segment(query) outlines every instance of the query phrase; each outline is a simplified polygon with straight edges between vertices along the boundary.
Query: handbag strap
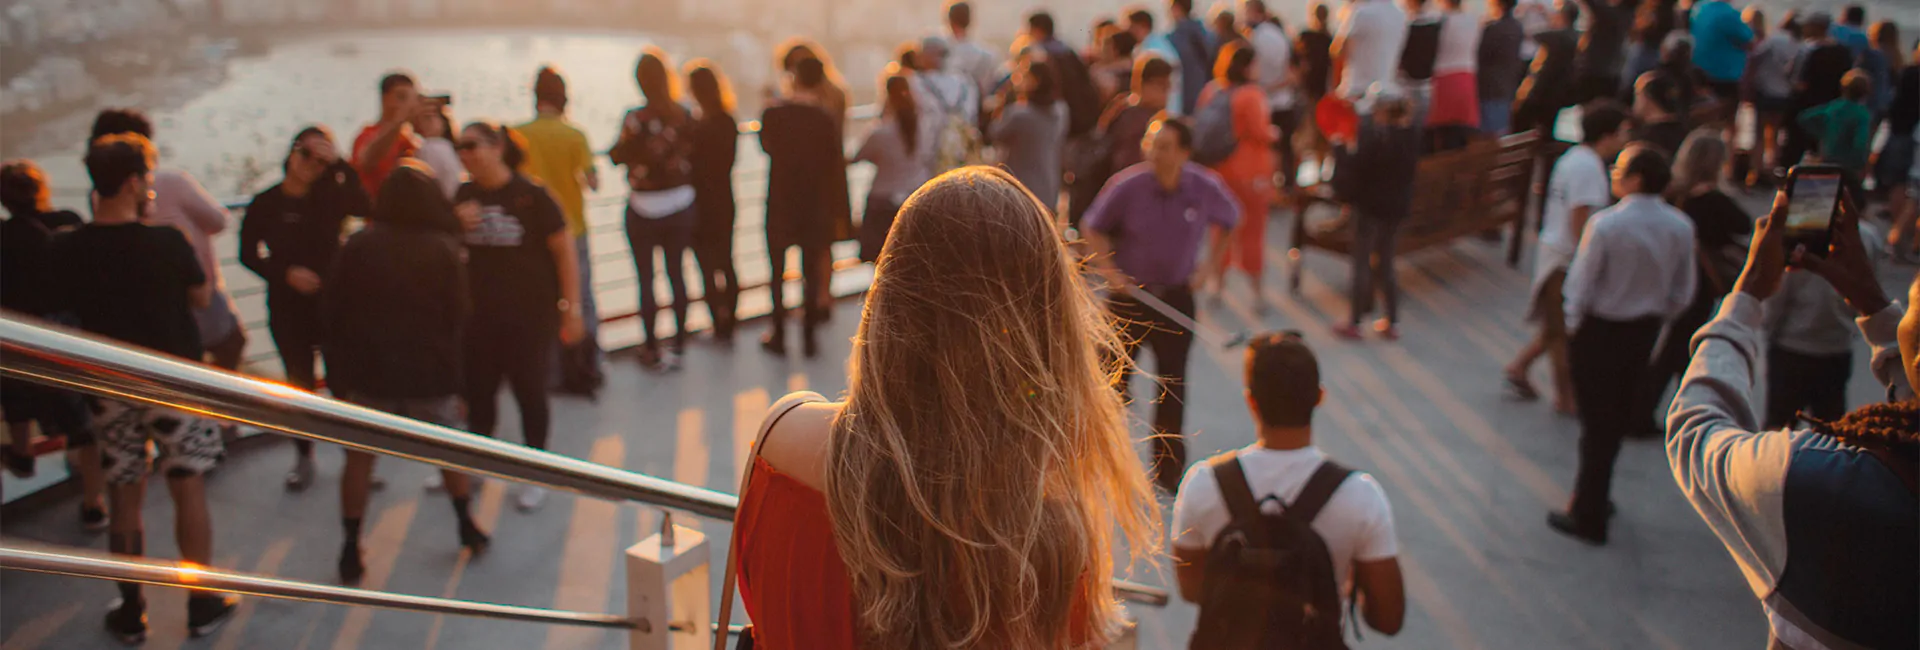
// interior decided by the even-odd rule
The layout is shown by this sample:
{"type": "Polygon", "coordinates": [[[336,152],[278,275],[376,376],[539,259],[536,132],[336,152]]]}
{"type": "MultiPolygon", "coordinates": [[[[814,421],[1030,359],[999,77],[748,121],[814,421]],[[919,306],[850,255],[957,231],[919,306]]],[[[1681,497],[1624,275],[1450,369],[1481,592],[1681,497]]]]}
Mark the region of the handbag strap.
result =
{"type": "MultiPolygon", "coordinates": [[[[738,550],[741,529],[737,510],[735,520],[731,531],[726,565],[724,569],[721,596],[714,641],[713,650],[725,650],[734,598],[738,566],[738,550]]],[[[790,412],[801,405],[827,401],[817,393],[803,392],[789,396],[771,410],[761,425],[742,472],[741,484],[738,493],[743,499],[750,484],[761,448],[772,429],[790,412]]]]}

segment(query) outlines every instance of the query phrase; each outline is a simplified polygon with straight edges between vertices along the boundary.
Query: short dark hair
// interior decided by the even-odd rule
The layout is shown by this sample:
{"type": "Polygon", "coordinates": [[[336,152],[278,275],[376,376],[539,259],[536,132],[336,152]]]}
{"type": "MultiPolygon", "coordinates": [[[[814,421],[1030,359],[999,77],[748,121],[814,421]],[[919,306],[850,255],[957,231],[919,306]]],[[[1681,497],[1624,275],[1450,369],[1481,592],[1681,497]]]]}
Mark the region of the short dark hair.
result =
{"type": "Polygon", "coordinates": [[[110,108],[99,111],[92,126],[89,142],[111,135],[130,133],[138,134],[150,141],[155,136],[151,120],[140,109],[130,108],[110,108]]]}
{"type": "Polygon", "coordinates": [[[970,4],[964,0],[956,0],[947,6],[947,19],[950,26],[962,29],[970,28],[972,20],[970,4]]]}
{"type": "Polygon", "coordinates": [[[1843,94],[1846,99],[1852,101],[1861,101],[1873,93],[1873,82],[1871,74],[1867,70],[1860,68],[1855,68],[1848,71],[1842,79],[1843,94]]]}
{"type": "Polygon", "coordinates": [[[51,188],[44,170],[30,159],[13,159],[0,164],[0,206],[16,217],[46,212],[51,209],[51,188]]]}
{"type": "Polygon", "coordinates": [[[1173,66],[1167,60],[1155,53],[1150,53],[1135,60],[1133,78],[1133,90],[1137,91],[1146,83],[1170,79],[1173,73],[1173,66]]]}
{"type": "Polygon", "coordinates": [[[129,179],[149,173],[155,168],[157,154],[150,140],[141,134],[128,132],[107,135],[94,140],[90,145],[84,159],[95,192],[103,198],[114,198],[129,179]]]}
{"type": "Polygon", "coordinates": [[[1025,99],[1036,108],[1048,109],[1057,101],[1061,99],[1060,81],[1051,62],[1037,64],[1031,62],[1027,64],[1028,75],[1033,79],[1033,87],[1029,89],[1022,89],[1025,99]]]}
{"type": "Polygon", "coordinates": [[[1633,142],[1623,154],[1625,158],[1623,175],[1638,176],[1641,180],[1640,193],[1659,195],[1664,193],[1673,178],[1668,155],[1657,145],[1647,142],[1633,142]]]}
{"type": "Polygon", "coordinates": [[[1663,71],[1653,71],[1642,74],[1635,84],[1635,98],[1645,98],[1654,106],[1669,114],[1679,115],[1682,111],[1680,86],[1672,76],[1663,71]]]}
{"type": "Polygon", "coordinates": [[[546,104],[554,106],[556,110],[564,111],[568,102],[567,87],[565,80],[556,69],[550,66],[543,66],[536,74],[533,89],[533,93],[537,104],[546,104]]]}
{"type": "Polygon", "coordinates": [[[1138,39],[1130,32],[1122,31],[1112,35],[1109,40],[1115,55],[1122,58],[1131,59],[1134,52],[1138,45],[1138,39]]]}
{"type": "Polygon", "coordinates": [[[415,80],[409,74],[402,72],[393,72],[384,76],[379,83],[379,90],[382,98],[396,89],[402,86],[417,87],[415,80]]]}
{"type": "Polygon", "coordinates": [[[1163,111],[1154,116],[1151,124],[1158,124],[1162,130],[1171,130],[1176,134],[1178,143],[1183,150],[1191,150],[1193,143],[1193,132],[1191,126],[1167,112],[1163,111]]]}
{"type": "Polygon", "coordinates": [[[817,89],[826,83],[826,75],[824,63],[818,59],[809,57],[801,59],[795,63],[793,74],[795,83],[798,87],[808,89],[817,89]]]}
{"type": "Polygon", "coordinates": [[[1570,0],[1563,0],[1559,4],[1559,12],[1570,25],[1577,24],[1581,15],[1581,10],[1579,4],[1570,0]]]}
{"type": "Polygon", "coordinates": [[[1496,5],[1500,7],[1504,12],[1511,13],[1517,8],[1517,0],[1496,0],[1496,5]]]}
{"type": "Polygon", "coordinates": [[[1028,31],[1047,37],[1055,36],[1055,22],[1050,13],[1043,11],[1036,11],[1028,15],[1027,19],[1028,31]]]}
{"type": "Polygon", "coordinates": [[[1842,15],[1842,22],[1849,25],[1860,25],[1865,23],[1866,19],[1866,10],[1862,5],[1856,4],[1851,4],[1844,8],[1842,15]]]}
{"type": "Polygon", "coordinates": [[[1602,139],[1617,132],[1629,119],[1627,112],[1612,102],[1601,101],[1588,104],[1584,107],[1581,122],[1583,144],[1591,145],[1597,143],[1602,139]]]}
{"type": "Polygon", "coordinates": [[[1275,427],[1299,427],[1311,424],[1312,415],[1319,402],[1321,390],[1317,359],[1298,333],[1266,333],[1250,341],[1245,357],[1245,380],[1248,392],[1256,407],[1261,425],[1275,427]]]}
{"type": "Polygon", "coordinates": [[[1130,27],[1137,24],[1146,28],[1150,31],[1154,28],[1154,18],[1151,12],[1143,8],[1135,8],[1128,11],[1126,15],[1130,27]]]}
{"type": "Polygon", "coordinates": [[[1233,85],[1245,84],[1251,81],[1251,70],[1254,60],[1254,53],[1253,49],[1238,42],[1229,42],[1221,49],[1215,64],[1215,77],[1233,85]]]}
{"type": "Polygon", "coordinates": [[[1192,14],[1193,4],[1192,0],[1169,0],[1169,6],[1179,10],[1185,14],[1192,14]]]}

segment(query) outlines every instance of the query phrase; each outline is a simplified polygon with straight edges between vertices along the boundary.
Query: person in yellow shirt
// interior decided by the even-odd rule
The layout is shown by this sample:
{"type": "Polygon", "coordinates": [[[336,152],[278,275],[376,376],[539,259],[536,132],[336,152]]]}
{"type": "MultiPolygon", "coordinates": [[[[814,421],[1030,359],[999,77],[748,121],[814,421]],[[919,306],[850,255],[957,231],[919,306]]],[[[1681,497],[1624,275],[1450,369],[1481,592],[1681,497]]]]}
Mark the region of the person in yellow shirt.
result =
{"type": "Polygon", "coordinates": [[[553,67],[542,67],[535,76],[534,89],[537,115],[535,119],[516,128],[528,140],[527,159],[523,172],[547,186],[561,207],[569,233],[575,238],[575,248],[578,252],[581,306],[588,334],[577,345],[561,347],[553,385],[560,392],[591,395],[603,382],[597,333],[598,318],[594,296],[583,189],[597,191],[599,187],[594,156],[583,131],[566,118],[567,93],[565,79],[553,67]]]}

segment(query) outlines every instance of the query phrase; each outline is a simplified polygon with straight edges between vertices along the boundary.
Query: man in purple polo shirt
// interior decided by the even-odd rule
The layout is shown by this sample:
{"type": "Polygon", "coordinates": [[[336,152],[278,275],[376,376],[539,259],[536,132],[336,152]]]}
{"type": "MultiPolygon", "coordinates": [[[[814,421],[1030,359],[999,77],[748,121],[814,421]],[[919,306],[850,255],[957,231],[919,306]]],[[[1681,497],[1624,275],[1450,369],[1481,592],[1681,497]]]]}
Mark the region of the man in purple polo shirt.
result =
{"type": "MultiPolygon", "coordinates": [[[[1135,292],[1146,292],[1189,317],[1195,316],[1194,280],[1216,276],[1225,260],[1224,237],[1240,220],[1239,207],[1216,174],[1190,161],[1193,134],[1188,126],[1163,114],[1152,123],[1142,144],[1146,160],[1117,173],[1104,187],[1084,216],[1082,230],[1093,252],[1092,263],[1110,284],[1109,309],[1123,322],[1126,353],[1133,359],[1143,343],[1152,349],[1161,386],[1153,422],[1155,433],[1154,479],[1169,494],[1176,492],[1185,468],[1185,448],[1182,431],[1187,360],[1194,334],[1166,315],[1145,306],[1135,292]],[[1211,238],[1205,272],[1198,272],[1202,241],[1211,238]]],[[[1127,395],[1127,378],[1123,375],[1118,390],[1127,395]]]]}

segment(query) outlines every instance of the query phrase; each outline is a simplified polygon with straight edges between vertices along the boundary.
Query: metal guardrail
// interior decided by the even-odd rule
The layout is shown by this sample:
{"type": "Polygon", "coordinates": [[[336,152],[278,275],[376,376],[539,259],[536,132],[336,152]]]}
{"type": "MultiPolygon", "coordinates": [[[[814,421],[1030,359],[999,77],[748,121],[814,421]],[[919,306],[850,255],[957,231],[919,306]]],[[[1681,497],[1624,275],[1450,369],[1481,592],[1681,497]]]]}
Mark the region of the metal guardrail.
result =
{"type": "Polygon", "coordinates": [[[0,546],[0,568],[70,576],[132,582],[167,587],[191,588],[275,598],[508,620],[621,629],[648,629],[651,623],[610,614],[576,612],[402,594],[311,583],[131,556],[110,555],[84,549],[34,544],[14,545],[0,546]]]}
{"type": "MultiPolygon", "coordinates": [[[[594,463],[360,407],[290,387],[144,352],[26,317],[0,314],[0,375],[109,398],[136,401],[224,419],[285,434],[397,457],[449,469],[541,484],[591,497],[626,500],[677,509],[730,521],[738,508],[737,496],[594,463]]],[[[1116,580],[1115,587],[1129,601],[1163,607],[1170,599],[1165,589],[1116,580]]]]}
{"type": "Polygon", "coordinates": [[[738,504],[736,496],[594,463],[360,407],[290,387],[135,350],[87,335],[14,315],[0,316],[0,375],[114,399],[129,400],[189,411],[290,435],[431,464],[443,468],[541,484],[589,496],[647,503],[730,520],[738,504]]]}

